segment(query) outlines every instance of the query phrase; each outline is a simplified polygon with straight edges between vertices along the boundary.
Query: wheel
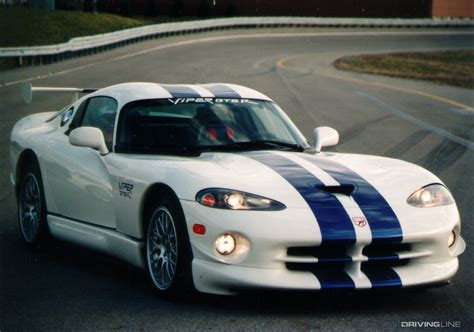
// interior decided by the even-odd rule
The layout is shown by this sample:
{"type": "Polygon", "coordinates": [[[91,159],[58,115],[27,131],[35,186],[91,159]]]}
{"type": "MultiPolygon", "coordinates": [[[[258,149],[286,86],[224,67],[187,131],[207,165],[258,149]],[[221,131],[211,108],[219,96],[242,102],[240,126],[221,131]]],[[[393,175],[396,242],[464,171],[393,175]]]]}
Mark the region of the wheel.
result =
{"type": "Polygon", "coordinates": [[[154,287],[160,295],[169,298],[173,298],[180,297],[194,291],[191,266],[192,258],[188,235],[186,230],[184,216],[178,203],[171,199],[167,199],[151,210],[149,214],[146,241],[146,257],[148,274],[154,287]]]}
{"type": "Polygon", "coordinates": [[[28,245],[34,247],[40,246],[49,235],[47,225],[47,212],[43,187],[40,171],[37,165],[33,165],[27,169],[21,179],[21,183],[18,198],[18,214],[21,237],[28,245]]]}

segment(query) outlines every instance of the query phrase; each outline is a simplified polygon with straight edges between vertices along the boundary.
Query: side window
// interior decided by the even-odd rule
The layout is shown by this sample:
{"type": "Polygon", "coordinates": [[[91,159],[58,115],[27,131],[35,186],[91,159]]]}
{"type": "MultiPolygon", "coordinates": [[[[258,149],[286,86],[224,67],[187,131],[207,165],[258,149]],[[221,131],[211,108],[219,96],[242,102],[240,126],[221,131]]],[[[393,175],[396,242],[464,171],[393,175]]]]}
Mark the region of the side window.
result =
{"type": "Polygon", "coordinates": [[[64,112],[61,118],[61,122],[60,125],[63,126],[67,123],[68,123],[70,119],[71,119],[74,113],[74,107],[71,107],[71,108],[64,112]]]}
{"type": "Polygon", "coordinates": [[[107,97],[92,97],[88,102],[86,108],[84,112],[80,126],[89,126],[98,128],[102,131],[107,145],[110,150],[112,149],[114,128],[115,124],[115,120],[117,111],[117,103],[114,99],[107,97]]]}

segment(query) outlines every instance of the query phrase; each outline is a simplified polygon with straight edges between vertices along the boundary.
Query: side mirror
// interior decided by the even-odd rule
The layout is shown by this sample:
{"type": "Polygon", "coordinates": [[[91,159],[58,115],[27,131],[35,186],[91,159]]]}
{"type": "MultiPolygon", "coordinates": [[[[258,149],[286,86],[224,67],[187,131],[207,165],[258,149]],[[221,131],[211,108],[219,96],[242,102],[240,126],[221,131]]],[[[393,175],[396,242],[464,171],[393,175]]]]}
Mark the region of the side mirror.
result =
{"type": "Polygon", "coordinates": [[[317,154],[320,152],[322,147],[327,147],[337,145],[339,141],[339,136],[338,132],[334,129],[329,127],[318,127],[313,130],[312,136],[313,140],[313,146],[317,154]]]}
{"type": "Polygon", "coordinates": [[[71,145],[76,146],[83,147],[87,147],[95,149],[99,151],[101,155],[105,155],[109,153],[109,151],[106,145],[105,140],[103,134],[101,130],[97,128],[84,126],[85,127],[80,127],[73,130],[71,132],[69,135],[69,141],[71,145]]]}

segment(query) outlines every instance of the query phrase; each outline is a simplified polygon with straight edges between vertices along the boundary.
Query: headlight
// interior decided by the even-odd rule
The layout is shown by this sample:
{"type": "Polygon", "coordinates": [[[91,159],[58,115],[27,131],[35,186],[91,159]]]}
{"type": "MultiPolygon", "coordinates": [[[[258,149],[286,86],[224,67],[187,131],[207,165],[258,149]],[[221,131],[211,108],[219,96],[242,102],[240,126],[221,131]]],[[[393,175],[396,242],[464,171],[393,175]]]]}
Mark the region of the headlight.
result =
{"type": "Polygon", "coordinates": [[[457,236],[456,235],[455,231],[453,230],[450,235],[448,239],[448,246],[449,248],[453,247],[454,243],[455,244],[457,236]]]}
{"type": "Polygon", "coordinates": [[[420,189],[415,192],[408,198],[407,202],[411,205],[417,207],[431,207],[449,205],[454,203],[454,200],[451,194],[447,188],[440,184],[432,184],[420,189]]]}
{"type": "Polygon", "coordinates": [[[228,189],[211,188],[209,189],[205,189],[199,192],[196,197],[196,201],[201,204],[210,207],[223,209],[240,210],[258,210],[271,211],[282,210],[287,207],[283,204],[267,198],[252,194],[228,189]]]}

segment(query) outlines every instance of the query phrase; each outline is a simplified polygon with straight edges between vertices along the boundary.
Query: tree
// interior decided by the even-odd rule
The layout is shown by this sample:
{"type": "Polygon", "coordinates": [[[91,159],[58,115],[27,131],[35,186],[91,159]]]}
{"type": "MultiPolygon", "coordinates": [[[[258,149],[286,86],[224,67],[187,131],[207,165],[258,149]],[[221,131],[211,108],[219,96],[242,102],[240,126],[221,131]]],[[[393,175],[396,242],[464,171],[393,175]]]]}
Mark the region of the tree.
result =
{"type": "Polygon", "coordinates": [[[208,0],[201,0],[200,3],[198,11],[198,16],[201,17],[208,17],[210,13],[209,2],[208,0]]]}
{"type": "Polygon", "coordinates": [[[173,16],[178,17],[183,15],[183,5],[182,0],[174,0],[173,3],[173,16]]]}
{"type": "Polygon", "coordinates": [[[147,0],[147,5],[145,11],[145,15],[148,16],[157,16],[158,14],[158,9],[157,0],[147,0]]]}
{"type": "Polygon", "coordinates": [[[83,11],[86,12],[93,12],[94,10],[94,0],[84,0],[83,3],[83,11]]]}

